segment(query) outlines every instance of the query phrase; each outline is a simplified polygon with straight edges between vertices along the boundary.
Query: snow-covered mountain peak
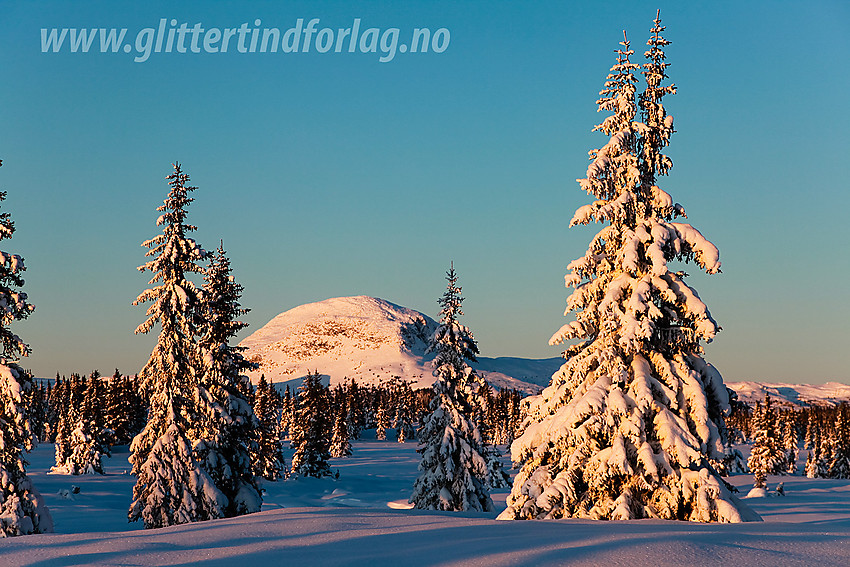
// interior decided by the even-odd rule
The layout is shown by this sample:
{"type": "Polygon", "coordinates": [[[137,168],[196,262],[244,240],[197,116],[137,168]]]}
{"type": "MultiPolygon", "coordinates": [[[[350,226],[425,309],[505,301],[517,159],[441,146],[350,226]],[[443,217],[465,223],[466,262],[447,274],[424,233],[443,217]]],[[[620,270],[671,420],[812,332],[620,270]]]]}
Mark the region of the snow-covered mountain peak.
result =
{"type": "MultiPolygon", "coordinates": [[[[255,382],[261,374],[278,385],[291,381],[291,386],[298,386],[303,376],[314,370],[328,377],[332,386],[351,378],[362,384],[374,384],[398,377],[411,383],[414,388],[427,387],[434,383],[432,356],[424,353],[438,324],[428,315],[379,298],[358,296],[333,298],[296,307],[282,313],[240,343],[247,348],[246,357],[260,364],[260,369],[249,374],[255,382]]],[[[527,393],[537,393],[561,363],[560,359],[530,360],[525,359],[480,357],[475,367],[496,388],[514,388],[527,393]]]]}
{"type": "Polygon", "coordinates": [[[347,378],[353,378],[362,383],[374,383],[391,379],[394,375],[424,386],[433,382],[425,354],[429,339],[437,325],[435,321],[423,313],[375,297],[357,296],[333,298],[296,307],[280,314],[240,344],[248,348],[247,356],[262,366],[252,377],[257,378],[261,372],[274,382],[283,382],[301,377],[310,371],[316,370],[321,374],[330,376],[331,383],[336,384],[347,378]]]}

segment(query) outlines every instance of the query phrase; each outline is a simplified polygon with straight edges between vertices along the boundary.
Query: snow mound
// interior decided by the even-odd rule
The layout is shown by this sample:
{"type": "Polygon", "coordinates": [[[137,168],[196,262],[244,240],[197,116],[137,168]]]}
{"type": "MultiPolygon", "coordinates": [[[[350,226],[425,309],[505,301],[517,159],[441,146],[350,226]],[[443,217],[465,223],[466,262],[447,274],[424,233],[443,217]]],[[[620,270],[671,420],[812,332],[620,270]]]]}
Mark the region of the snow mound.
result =
{"type": "Polygon", "coordinates": [[[744,498],[763,498],[768,497],[769,494],[765,488],[757,487],[753,487],[744,498]]]}
{"type": "Polygon", "coordinates": [[[725,383],[727,386],[736,392],[740,401],[753,405],[764,400],[765,394],[769,394],[773,402],[780,407],[807,407],[811,406],[830,407],[836,406],[843,402],[850,401],[850,385],[834,382],[813,385],[803,384],[763,383],[750,381],[725,383]]]}
{"type": "MultiPolygon", "coordinates": [[[[379,298],[358,296],[333,298],[296,307],[280,314],[239,344],[247,348],[246,357],[260,364],[259,370],[249,373],[255,383],[261,374],[279,386],[297,386],[308,372],[318,371],[332,386],[351,378],[362,384],[378,384],[398,377],[411,383],[414,388],[429,387],[434,383],[432,359],[434,355],[425,352],[438,324],[428,315],[379,298]]],[[[481,358],[481,375],[496,388],[514,388],[527,393],[537,393],[560,365],[560,359],[539,361],[509,358],[481,358]]]]}

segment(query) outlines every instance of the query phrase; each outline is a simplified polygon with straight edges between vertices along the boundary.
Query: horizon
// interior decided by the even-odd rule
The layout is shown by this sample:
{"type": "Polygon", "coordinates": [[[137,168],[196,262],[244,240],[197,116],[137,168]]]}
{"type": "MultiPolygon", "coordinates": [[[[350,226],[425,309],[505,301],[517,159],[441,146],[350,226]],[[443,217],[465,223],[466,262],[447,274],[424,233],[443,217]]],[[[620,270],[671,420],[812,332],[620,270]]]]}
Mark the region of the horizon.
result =
{"type": "Polygon", "coordinates": [[[591,201],[574,180],[585,175],[588,151],[605,143],[592,129],[602,118],[595,105],[625,28],[639,64],[657,7],[666,28],[668,72],[679,93],[664,100],[677,128],[668,150],[675,167],[657,184],[685,207],[691,224],[719,248],[724,273],[708,276],[689,264],[690,281],[723,329],[704,353],[726,380],[801,384],[850,383],[842,351],[850,336],[848,227],[824,214],[850,207],[842,166],[850,152],[848,113],[837,112],[850,85],[843,23],[850,20],[850,5],[824,0],[803,6],[796,3],[681,6],[668,1],[643,6],[621,1],[602,7],[548,3],[529,6],[416,2],[388,6],[339,2],[146,4],[121,7],[106,3],[12,2],[0,27],[0,58],[9,78],[1,88],[0,190],[9,192],[0,210],[11,213],[17,233],[0,248],[24,256],[26,292],[37,310],[11,327],[34,351],[20,363],[40,377],[92,372],[135,374],[148,358],[157,335],[133,336],[146,308],[130,305],[150,279],[135,269],[146,260],[140,243],[161,232],[155,223],[172,163],[179,160],[197,188],[188,216],[200,245],[212,250],[222,238],[249,312],[241,341],[287,309],[335,297],[369,295],[434,316],[450,260],[454,262],[465,298],[464,317],[485,357],[555,358],[564,348],[547,346],[548,338],[564,324],[566,265],[584,252],[600,225],[567,229],[573,210],[591,201]],[[176,29],[182,24],[249,30],[276,27],[283,31],[318,18],[314,43],[323,27],[399,28],[400,43],[416,28],[448,31],[429,53],[389,52],[210,53],[150,53],[142,63],[134,52],[41,53],[41,29],[128,28],[128,39],[144,28],[176,29]]]}

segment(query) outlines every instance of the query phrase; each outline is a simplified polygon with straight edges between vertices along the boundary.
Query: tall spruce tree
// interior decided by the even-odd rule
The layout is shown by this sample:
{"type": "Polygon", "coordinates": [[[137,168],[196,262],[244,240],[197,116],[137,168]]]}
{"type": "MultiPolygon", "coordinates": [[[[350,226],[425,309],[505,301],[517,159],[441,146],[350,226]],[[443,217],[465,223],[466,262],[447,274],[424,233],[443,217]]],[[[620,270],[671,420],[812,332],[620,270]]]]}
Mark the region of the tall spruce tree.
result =
{"type": "Polygon", "coordinates": [[[142,390],[150,404],[147,424],[131,445],[132,472],[137,478],[129,514],[130,521],[143,520],[146,529],[222,517],[229,503],[226,496],[218,489],[210,475],[195,458],[191,431],[201,419],[197,401],[210,394],[201,391],[201,357],[195,339],[197,331],[195,313],[198,303],[198,289],[186,276],[204,271],[199,264],[207,255],[188,234],[197,228],[186,223],[187,207],[193,200],[189,195],[196,188],[188,185],[189,177],[176,162],[173,173],[167,177],[170,189],[164,204],[156,209],[163,213],[156,222],[163,227],[163,233],[143,243],[152,259],[138,269],[154,274],[149,283],[156,286],[141,293],[133,304],[151,303],[147,310],[147,319],[136,329],[136,333],[148,333],[157,324],[161,325],[158,340],[148,361],[139,374],[142,390]]]}
{"type": "MultiPolygon", "coordinates": [[[[19,358],[30,355],[30,347],[10,329],[10,323],[27,318],[34,308],[28,301],[27,294],[19,289],[25,284],[21,273],[25,270],[23,258],[17,254],[0,251],[0,304],[3,308],[0,312],[0,425],[0,523],[0,535],[13,536],[52,531],[52,520],[48,509],[26,473],[27,462],[23,454],[33,448],[33,437],[30,418],[26,400],[33,386],[33,380],[29,373],[17,364],[19,358]]],[[[15,229],[10,213],[5,211],[0,214],[0,240],[11,238],[15,229]]],[[[0,192],[0,201],[6,200],[6,192],[0,192]]]]}
{"type": "Polygon", "coordinates": [[[447,274],[447,290],[439,301],[441,321],[432,339],[430,350],[436,352],[434,363],[436,380],[433,387],[433,397],[429,406],[430,412],[425,418],[419,433],[420,446],[417,450],[422,456],[419,466],[419,471],[410,500],[416,508],[423,509],[453,511],[493,511],[493,503],[487,490],[488,472],[483,439],[473,417],[475,406],[474,398],[482,381],[468,363],[475,362],[478,349],[470,330],[459,322],[462,300],[461,289],[457,284],[457,275],[452,265],[447,274]]]}
{"type": "Polygon", "coordinates": [[[212,257],[209,267],[205,275],[199,310],[201,334],[199,345],[203,361],[200,394],[201,419],[194,427],[196,433],[195,454],[229,503],[223,510],[225,518],[259,511],[262,503],[261,489],[252,471],[251,454],[255,443],[254,432],[259,426],[249,399],[251,388],[249,378],[242,372],[258,368],[243,356],[245,347],[229,345],[239,331],[248,326],[238,318],[250,311],[241,307],[239,302],[243,289],[234,279],[229,260],[221,244],[212,257]]]}
{"type": "Polygon", "coordinates": [[[735,522],[760,519],[730,492],[712,464],[723,459],[724,415],[729,410],[728,396],[719,373],[703,359],[700,340],[711,342],[719,328],[694,289],[685,283],[685,273],[668,269],[668,261],[693,261],[710,275],[720,271],[719,250],[690,225],[672,221],[685,213],[657,183],[673,164],[662,152],[673,132],[673,120],[662,105],[662,97],[675,92],[674,85],[662,86],[666,76],[664,28],[658,16],[651,31],[643,72],[648,86],[638,97],[632,51],[625,36],[597,104],[599,110],[611,113],[594,129],[608,136],[607,144],[592,152],[586,178],[577,181],[596,201],[577,210],[569,226],[598,222],[606,225],[592,240],[587,253],[569,265],[565,284],[575,289],[567,301],[567,314],[574,313],[576,320],[563,326],[550,340],[552,345],[579,340],[564,351],[565,362],[543,393],[530,399],[524,433],[512,444],[512,458],[519,469],[502,519],[585,517],[603,519],[651,518],[735,522]],[[639,103],[643,121],[636,121],[639,103]]]}

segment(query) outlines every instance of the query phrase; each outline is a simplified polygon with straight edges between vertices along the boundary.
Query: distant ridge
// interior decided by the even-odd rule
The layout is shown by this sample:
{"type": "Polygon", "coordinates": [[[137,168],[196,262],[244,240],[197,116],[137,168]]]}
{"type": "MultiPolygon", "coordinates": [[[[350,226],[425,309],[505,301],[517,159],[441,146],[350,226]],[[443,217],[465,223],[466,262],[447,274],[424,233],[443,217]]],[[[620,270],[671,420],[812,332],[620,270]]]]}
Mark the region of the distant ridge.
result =
{"type": "MultiPolygon", "coordinates": [[[[280,386],[287,384],[297,387],[308,372],[318,371],[333,385],[352,378],[361,384],[377,384],[397,377],[411,382],[414,388],[427,387],[434,383],[432,356],[424,352],[438,323],[428,315],[383,299],[366,296],[333,298],[292,308],[280,314],[239,344],[248,348],[246,355],[262,365],[258,371],[249,374],[254,382],[262,374],[280,386]]],[[[763,400],[766,392],[780,407],[833,406],[850,399],[850,385],[833,382],[819,385],[748,382],[726,382],[737,394],[740,400],[752,405],[763,400]]],[[[563,358],[529,359],[514,357],[480,357],[475,369],[495,388],[514,388],[529,394],[537,393],[549,384],[551,377],[563,363],[563,358]]]]}
{"type": "Polygon", "coordinates": [[[727,382],[726,385],[737,393],[739,400],[753,405],[757,402],[763,402],[766,393],[780,406],[797,408],[814,406],[829,407],[850,401],[850,385],[834,382],[816,385],[802,384],[764,383],[749,381],[742,382],[727,382]]]}

